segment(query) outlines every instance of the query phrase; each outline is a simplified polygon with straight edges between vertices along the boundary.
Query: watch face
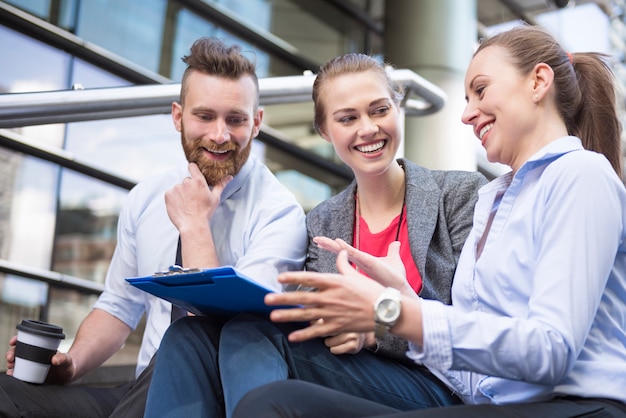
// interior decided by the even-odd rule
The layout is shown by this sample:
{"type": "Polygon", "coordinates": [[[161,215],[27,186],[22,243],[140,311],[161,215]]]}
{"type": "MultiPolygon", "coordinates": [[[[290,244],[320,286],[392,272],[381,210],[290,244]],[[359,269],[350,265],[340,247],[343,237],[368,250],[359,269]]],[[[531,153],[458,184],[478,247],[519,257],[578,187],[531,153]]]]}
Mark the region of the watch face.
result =
{"type": "Polygon", "coordinates": [[[389,299],[385,299],[380,302],[377,308],[377,315],[380,321],[387,323],[395,321],[398,317],[400,313],[400,304],[395,300],[389,299]]]}

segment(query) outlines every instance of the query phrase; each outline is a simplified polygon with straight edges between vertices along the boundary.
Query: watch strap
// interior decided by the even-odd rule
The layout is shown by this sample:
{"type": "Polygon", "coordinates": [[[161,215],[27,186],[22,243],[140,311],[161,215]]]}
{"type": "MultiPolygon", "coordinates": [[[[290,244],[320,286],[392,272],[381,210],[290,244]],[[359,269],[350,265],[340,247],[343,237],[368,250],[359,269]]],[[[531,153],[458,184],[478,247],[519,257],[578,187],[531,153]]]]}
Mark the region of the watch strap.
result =
{"type": "Polygon", "coordinates": [[[385,338],[389,332],[389,331],[391,327],[385,324],[379,323],[377,322],[375,325],[375,337],[377,340],[385,338]]]}

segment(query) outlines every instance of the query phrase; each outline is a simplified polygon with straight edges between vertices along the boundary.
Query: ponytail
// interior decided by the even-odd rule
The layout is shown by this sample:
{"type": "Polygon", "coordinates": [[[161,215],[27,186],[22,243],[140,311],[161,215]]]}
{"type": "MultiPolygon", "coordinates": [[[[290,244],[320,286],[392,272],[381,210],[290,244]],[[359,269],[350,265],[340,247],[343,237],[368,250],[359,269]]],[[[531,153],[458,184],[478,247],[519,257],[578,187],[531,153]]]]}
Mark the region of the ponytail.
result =
{"type": "Polygon", "coordinates": [[[622,130],[620,121],[616,111],[616,104],[617,100],[614,76],[607,63],[608,56],[595,53],[575,53],[573,57],[573,64],[583,100],[574,119],[576,127],[574,134],[581,138],[584,148],[604,154],[620,177],[622,176],[621,134],[622,130]]]}

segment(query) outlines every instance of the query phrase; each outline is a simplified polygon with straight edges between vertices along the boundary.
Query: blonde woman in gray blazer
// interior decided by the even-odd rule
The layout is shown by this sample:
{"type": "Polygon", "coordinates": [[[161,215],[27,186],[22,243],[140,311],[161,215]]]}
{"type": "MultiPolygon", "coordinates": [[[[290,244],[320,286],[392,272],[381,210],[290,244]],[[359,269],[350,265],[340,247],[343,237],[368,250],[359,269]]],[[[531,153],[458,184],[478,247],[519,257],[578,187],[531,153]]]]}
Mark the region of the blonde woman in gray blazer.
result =
{"type": "MultiPolygon", "coordinates": [[[[472,217],[478,189],[487,182],[480,173],[457,171],[435,171],[424,168],[404,159],[397,159],[398,163],[405,169],[405,202],[411,252],[422,279],[421,297],[451,303],[450,291],[456,266],[461,249],[472,226],[472,217]]],[[[336,253],[322,249],[312,241],[314,237],[324,236],[331,239],[339,238],[348,243],[353,243],[356,205],[355,195],[358,183],[354,180],[345,190],[321,203],[307,214],[307,227],[310,243],[305,268],[310,271],[327,272],[337,272],[336,261],[336,253]]],[[[414,363],[406,358],[407,342],[387,333],[384,339],[377,339],[377,352],[403,361],[414,363]]]]}

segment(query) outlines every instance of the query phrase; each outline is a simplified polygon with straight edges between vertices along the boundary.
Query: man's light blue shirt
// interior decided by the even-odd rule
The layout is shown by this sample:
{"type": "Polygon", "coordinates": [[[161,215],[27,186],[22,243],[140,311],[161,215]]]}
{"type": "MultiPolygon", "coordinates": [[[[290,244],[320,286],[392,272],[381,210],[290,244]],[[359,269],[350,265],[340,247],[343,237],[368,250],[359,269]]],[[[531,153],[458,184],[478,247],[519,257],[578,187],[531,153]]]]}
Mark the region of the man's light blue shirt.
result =
{"type": "Polygon", "coordinates": [[[452,289],[453,307],[422,299],[424,336],[424,347],[411,345],[410,357],[430,368],[461,396],[466,403],[505,403],[537,401],[559,395],[609,398],[626,401],[626,189],[604,156],[583,149],[577,137],[563,137],[547,145],[527,161],[515,175],[507,174],[489,183],[480,190],[474,217],[474,225],[461,254],[452,289]],[[482,236],[497,193],[504,192],[480,257],[476,261],[476,246],[482,236]]]}
{"type": "MultiPolygon", "coordinates": [[[[282,290],[276,278],[281,271],[302,269],[308,243],[304,211],[293,196],[260,161],[250,157],[236,176],[228,184],[222,194],[220,203],[213,215],[210,225],[217,253],[221,264],[234,266],[247,276],[274,290],[282,290]]],[[[170,323],[171,304],[136,288],[126,283],[125,278],[151,275],[158,271],[164,271],[174,264],[179,233],[167,215],[164,193],[189,175],[186,164],[177,169],[140,183],[129,194],[119,218],[117,244],[105,282],[105,289],[93,307],[110,312],[134,330],[145,311],[148,317],[137,364],[137,375],[144,369],[157,349],[164,333],[170,323]]]]}

